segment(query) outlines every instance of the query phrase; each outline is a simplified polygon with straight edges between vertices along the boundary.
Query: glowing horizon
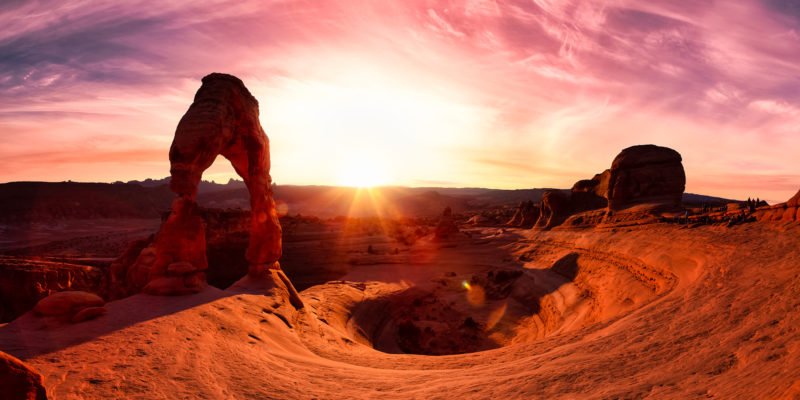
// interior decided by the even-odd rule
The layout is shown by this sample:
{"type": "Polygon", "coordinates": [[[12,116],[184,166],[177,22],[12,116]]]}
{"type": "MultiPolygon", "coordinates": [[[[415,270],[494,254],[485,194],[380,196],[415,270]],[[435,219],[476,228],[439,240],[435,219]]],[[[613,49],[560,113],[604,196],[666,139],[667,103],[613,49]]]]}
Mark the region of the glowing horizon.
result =
{"type": "MultiPolygon", "coordinates": [[[[800,188],[800,168],[795,155],[800,143],[800,8],[782,0],[699,3],[695,2],[611,0],[601,2],[488,0],[383,2],[353,1],[247,1],[144,2],[12,1],[0,6],[0,131],[4,136],[0,181],[104,181],[156,179],[168,175],[167,153],[176,124],[190,104],[202,76],[215,71],[239,76],[260,102],[261,121],[271,140],[272,176],[278,184],[372,185],[514,188],[568,187],[609,167],[614,156],[627,146],[651,143],[670,147],[682,153],[689,192],[731,198],[757,197],[784,202],[800,188]]],[[[203,179],[223,181],[237,176],[222,157],[205,174],[203,179]]]]}

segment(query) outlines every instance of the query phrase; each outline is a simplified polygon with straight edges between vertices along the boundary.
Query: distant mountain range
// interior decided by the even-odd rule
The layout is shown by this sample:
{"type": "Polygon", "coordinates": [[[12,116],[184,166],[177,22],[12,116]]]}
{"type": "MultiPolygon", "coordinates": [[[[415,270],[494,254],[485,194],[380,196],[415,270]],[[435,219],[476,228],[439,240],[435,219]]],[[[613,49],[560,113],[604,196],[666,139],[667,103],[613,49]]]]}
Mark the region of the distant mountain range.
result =
{"type": "MultiPolygon", "coordinates": [[[[462,213],[500,207],[514,207],[522,201],[540,202],[545,189],[529,189],[507,190],[478,188],[398,187],[380,187],[367,190],[347,187],[275,185],[274,196],[280,211],[292,215],[300,214],[328,218],[342,215],[356,217],[383,216],[394,218],[403,217],[422,217],[439,215],[445,207],[451,207],[454,212],[462,213]]],[[[154,180],[106,183],[52,182],[13,182],[0,185],[0,222],[46,221],[64,219],[126,218],[157,218],[169,208],[175,196],[168,188],[169,178],[154,180]]],[[[201,206],[215,208],[249,208],[249,196],[244,182],[232,179],[226,184],[202,181],[198,189],[198,201],[201,206]]],[[[683,200],[689,205],[728,203],[734,200],[686,193],[683,200]]]]}

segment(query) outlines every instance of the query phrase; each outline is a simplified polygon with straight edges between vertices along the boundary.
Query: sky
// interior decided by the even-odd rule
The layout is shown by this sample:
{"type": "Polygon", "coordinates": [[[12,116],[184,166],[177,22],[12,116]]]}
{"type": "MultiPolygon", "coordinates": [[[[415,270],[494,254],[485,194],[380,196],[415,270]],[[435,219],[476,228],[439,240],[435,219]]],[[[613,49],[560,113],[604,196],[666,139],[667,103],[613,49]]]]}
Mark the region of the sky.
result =
{"type": "MultiPolygon", "coordinates": [[[[682,154],[689,192],[735,198],[757,197],[783,202],[800,189],[800,4],[791,0],[558,1],[554,0],[489,1],[380,0],[274,1],[223,0],[159,1],[46,0],[36,1],[5,0],[0,5],[0,155],[0,182],[27,180],[113,181],[163,177],[169,174],[168,150],[178,121],[190,104],[204,74],[223,71],[240,77],[260,103],[260,120],[271,141],[273,180],[279,184],[344,184],[360,171],[375,183],[396,185],[507,188],[566,187],[605,170],[623,147],[650,143],[673,148],[682,154]]],[[[203,177],[223,183],[236,174],[221,156],[203,177]]]]}

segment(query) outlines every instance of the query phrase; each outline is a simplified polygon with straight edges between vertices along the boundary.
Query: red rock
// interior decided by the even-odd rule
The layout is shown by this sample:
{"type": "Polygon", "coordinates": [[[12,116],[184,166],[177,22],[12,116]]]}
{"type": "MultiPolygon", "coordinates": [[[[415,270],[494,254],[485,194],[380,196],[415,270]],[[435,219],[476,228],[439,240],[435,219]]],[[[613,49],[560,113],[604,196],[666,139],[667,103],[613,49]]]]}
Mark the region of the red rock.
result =
{"type": "Polygon", "coordinates": [[[104,305],[105,301],[96,294],[79,291],[65,291],[53,294],[41,300],[35,305],[34,310],[37,314],[44,315],[57,315],[72,314],[84,308],[104,305]]]}
{"type": "Polygon", "coordinates": [[[610,169],[610,177],[607,197],[609,201],[609,208],[614,210],[641,203],[660,203],[678,207],[682,205],[682,197],[685,187],[685,175],[680,154],[674,150],[653,145],[639,145],[624,149],[614,160],[610,169]]]}
{"type": "Polygon", "coordinates": [[[800,206],[800,191],[798,191],[794,196],[787,201],[787,206],[790,207],[796,207],[800,206]]]}
{"type": "Polygon", "coordinates": [[[434,234],[435,239],[446,239],[451,237],[457,234],[459,230],[453,219],[452,215],[452,211],[450,207],[446,207],[435,229],[434,234]]]}
{"type": "Polygon", "coordinates": [[[11,321],[33,308],[38,301],[55,292],[69,290],[77,290],[91,292],[96,292],[99,287],[99,282],[103,276],[103,270],[92,266],[14,256],[0,256],[0,323],[11,321]]]}
{"type": "Polygon", "coordinates": [[[98,317],[107,313],[107,309],[104,307],[88,307],[79,311],[72,317],[71,322],[76,323],[84,321],[98,317]]]}
{"type": "Polygon", "coordinates": [[[766,207],[760,207],[753,215],[758,221],[775,222],[800,222],[800,191],[796,194],[785,203],[781,203],[766,207]]]}
{"type": "Polygon", "coordinates": [[[534,228],[539,229],[550,229],[563,223],[570,214],[570,208],[569,199],[561,191],[555,190],[549,190],[544,192],[542,199],[540,216],[536,223],[534,228]]]}
{"type": "Polygon", "coordinates": [[[0,352],[0,393],[4,399],[15,400],[47,400],[46,390],[43,383],[43,376],[22,361],[4,352],[0,352]]]}
{"type": "Polygon", "coordinates": [[[540,211],[539,206],[533,203],[533,201],[524,201],[519,204],[514,215],[507,224],[510,226],[529,228],[533,227],[539,218],[540,211]]]}
{"type": "Polygon", "coordinates": [[[577,212],[597,209],[607,207],[608,203],[607,196],[609,182],[611,174],[609,169],[600,174],[595,175],[592,179],[579,181],[574,184],[571,190],[570,203],[572,212],[577,212]]]}
{"type": "Polygon", "coordinates": [[[167,268],[167,274],[170,276],[181,276],[198,271],[197,267],[190,263],[185,261],[178,261],[180,262],[171,263],[167,268]]]}
{"type": "Polygon", "coordinates": [[[110,285],[109,292],[121,297],[144,290],[149,293],[166,295],[192,293],[205,286],[205,274],[196,272],[207,270],[205,226],[195,199],[202,174],[220,154],[229,160],[238,174],[243,178],[250,194],[251,211],[249,241],[245,257],[251,265],[273,264],[280,258],[282,234],[272,195],[272,183],[270,175],[269,141],[260,124],[258,103],[239,79],[230,75],[214,73],[203,78],[201,86],[195,96],[194,101],[178,124],[169,153],[171,178],[170,189],[179,196],[173,203],[171,212],[150,244],[143,248],[134,262],[127,254],[120,258],[112,269],[114,276],[125,274],[124,281],[109,279],[110,285]]]}

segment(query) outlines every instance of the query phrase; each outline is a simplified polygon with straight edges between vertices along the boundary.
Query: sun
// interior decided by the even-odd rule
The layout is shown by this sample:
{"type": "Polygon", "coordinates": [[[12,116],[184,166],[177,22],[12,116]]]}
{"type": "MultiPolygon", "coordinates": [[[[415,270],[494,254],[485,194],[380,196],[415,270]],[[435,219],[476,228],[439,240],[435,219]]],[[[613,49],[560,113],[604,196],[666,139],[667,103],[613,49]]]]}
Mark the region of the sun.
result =
{"type": "Polygon", "coordinates": [[[369,159],[361,158],[346,162],[341,166],[339,174],[339,184],[343,186],[354,187],[373,187],[389,184],[389,179],[387,175],[386,170],[382,163],[374,159],[369,159]]]}

